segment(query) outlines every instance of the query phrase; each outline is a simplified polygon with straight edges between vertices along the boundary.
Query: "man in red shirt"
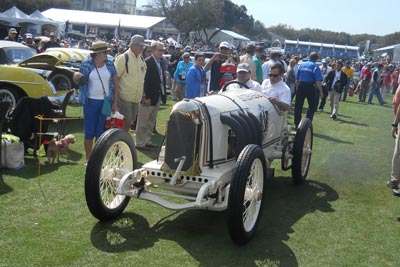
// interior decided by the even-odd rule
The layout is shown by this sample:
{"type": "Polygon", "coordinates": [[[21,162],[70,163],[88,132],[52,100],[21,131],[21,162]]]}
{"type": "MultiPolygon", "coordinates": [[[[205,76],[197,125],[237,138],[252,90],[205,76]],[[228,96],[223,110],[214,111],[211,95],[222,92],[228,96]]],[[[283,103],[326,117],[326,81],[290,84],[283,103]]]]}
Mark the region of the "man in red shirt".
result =
{"type": "Polygon", "coordinates": [[[360,80],[361,83],[359,97],[359,102],[365,102],[367,94],[369,91],[372,75],[371,69],[372,63],[370,62],[368,62],[365,67],[362,68],[360,80]]]}

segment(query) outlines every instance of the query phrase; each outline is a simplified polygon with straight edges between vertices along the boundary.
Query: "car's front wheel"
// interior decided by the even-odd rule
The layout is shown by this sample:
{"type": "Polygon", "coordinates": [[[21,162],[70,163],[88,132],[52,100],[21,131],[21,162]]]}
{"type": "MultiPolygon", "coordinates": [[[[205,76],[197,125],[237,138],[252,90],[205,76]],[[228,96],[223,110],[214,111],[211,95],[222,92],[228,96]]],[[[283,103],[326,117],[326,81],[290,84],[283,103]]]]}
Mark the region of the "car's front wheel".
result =
{"type": "Polygon", "coordinates": [[[14,89],[12,87],[4,86],[0,86],[0,102],[9,102],[10,104],[10,108],[14,108],[21,97],[19,93],[14,89]]]}
{"type": "Polygon", "coordinates": [[[85,180],[85,193],[87,205],[93,216],[102,221],[113,219],[119,216],[128,204],[130,198],[126,196],[116,194],[116,190],[123,175],[135,169],[137,164],[137,158],[135,145],[129,133],[123,130],[114,128],[105,132],[97,141],[87,165],[85,180]]]}
{"type": "Polygon", "coordinates": [[[233,241],[239,244],[245,244],[254,236],[260,217],[264,201],[264,197],[266,177],[266,160],[262,149],[257,145],[252,144],[246,146],[241,152],[234,167],[232,180],[230,186],[228,205],[228,226],[230,235],[233,241]]]}

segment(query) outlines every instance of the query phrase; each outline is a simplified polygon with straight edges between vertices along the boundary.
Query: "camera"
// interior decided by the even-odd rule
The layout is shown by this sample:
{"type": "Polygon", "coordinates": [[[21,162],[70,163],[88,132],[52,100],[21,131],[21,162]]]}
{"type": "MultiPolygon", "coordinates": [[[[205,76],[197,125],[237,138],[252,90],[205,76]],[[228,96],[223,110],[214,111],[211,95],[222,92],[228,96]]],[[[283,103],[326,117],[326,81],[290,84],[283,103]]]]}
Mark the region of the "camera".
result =
{"type": "Polygon", "coordinates": [[[224,54],[220,54],[219,57],[219,59],[223,60],[227,60],[228,58],[228,56],[224,54]]]}

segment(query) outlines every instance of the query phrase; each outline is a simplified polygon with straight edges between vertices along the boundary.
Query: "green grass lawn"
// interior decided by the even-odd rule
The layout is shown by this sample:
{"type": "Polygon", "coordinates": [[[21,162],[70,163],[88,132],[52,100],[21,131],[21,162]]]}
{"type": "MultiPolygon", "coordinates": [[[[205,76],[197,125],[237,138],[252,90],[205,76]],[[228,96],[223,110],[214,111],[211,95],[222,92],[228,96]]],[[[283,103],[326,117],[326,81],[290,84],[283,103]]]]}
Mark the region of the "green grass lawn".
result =
{"type": "MultiPolygon", "coordinates": [[[[389,176],[394,142],[390,132],[393,113],[390,106],[359,104],[356,97],[348,97],[348,102],[340,102],[339,120],[333,121],[327,112],[316,113],[313,124],[314,130],[314,150],[307,184],[300,186],[293,186],[289,172],[280,171],[280,161],[274,162],[275,178],[269,180],[263,216],[255,238],[247,245],[240,247],[231,242],[227,229],[225,212],[197,211],[174,212],[148,202],[132,199],[122,216],[113,222],[99,223],[87,210],[84,193],[84,175],[83,124],[81,120],[68,122],[67,131],[76,135],[78,141],[71,146],[71,160],[61,159],[61,164],[47,165],[47,158],[41,158],[41,176],[37,178],[37,161],[31,155],[25,158],[26,167],[18,171],[0,169],[0,266],[240,266],[303,266],[307,267],[336,266],[399,266],[398,257],[400,223],[395,218],[400,215],[400,199],[392,196],[385,183],[389,176]]],[[[157,121],[157,130],[163,134],[172,101],[163,106],[157,121]]],[[[155,158],[157,152],[138,152],[140,165],[155,158]]],[[[68,107],[67,112],[71,117],[81,115],[82,107],[68,107]]],[[[153,140],[158,144],[162,143],[163,135],[156,135],[153,140]]],[[[293,114],[289,112],[289,122],[293,121],[293,114]]],[[[325,110],[329,109],[329,102],[325,110]]]]}

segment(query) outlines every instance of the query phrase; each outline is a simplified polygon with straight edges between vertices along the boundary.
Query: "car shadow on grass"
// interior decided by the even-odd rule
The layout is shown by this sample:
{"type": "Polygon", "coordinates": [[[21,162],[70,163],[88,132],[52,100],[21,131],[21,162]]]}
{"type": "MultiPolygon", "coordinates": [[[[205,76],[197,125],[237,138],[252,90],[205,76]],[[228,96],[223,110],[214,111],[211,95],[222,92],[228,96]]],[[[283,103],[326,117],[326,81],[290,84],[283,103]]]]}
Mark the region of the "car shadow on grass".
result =
{"type": "MultiPolygon", "coordinates": [[[[316,181],[309,181],[301,186],[294,186],[290,178],[286,177],[271,178],[267,183],[265,204],[259,226],[255,236],[249,243],[243,246],[239,246],[232,242],[229,236],[227,226],[227,211],[215,212],[199,210],[194,210],[182,212],[172,212],[166,217],[151,225],[142,215],[125,212],[118,219],[108,222],[97,222],[92,229],[90,238],[93,245],[99,250],[110,253],[120,253],[128,251],[138,251],[151,248],[159,241],[163,239],[176,242],[178,248],[182,248],[202,266],[278,266],[293,267],[298,266],[297,257],[286,242],[294,231],[292,227],[307,214],[317,212],[333,212],[330,202],[337,200],[338,196],[337,192],[327,185],[316,181]],[[217,250],[218,257],[214,256],[217,250]]],[[[175,255],[176,251],[170,255],[175,255]]],[[[159,257],[169,257],[164,255],[159,257]]],[[[168,251],[164,252],[168,255],[168,251]]],[[[167,265],[175,265],[171,263],[167,265]]]]}

